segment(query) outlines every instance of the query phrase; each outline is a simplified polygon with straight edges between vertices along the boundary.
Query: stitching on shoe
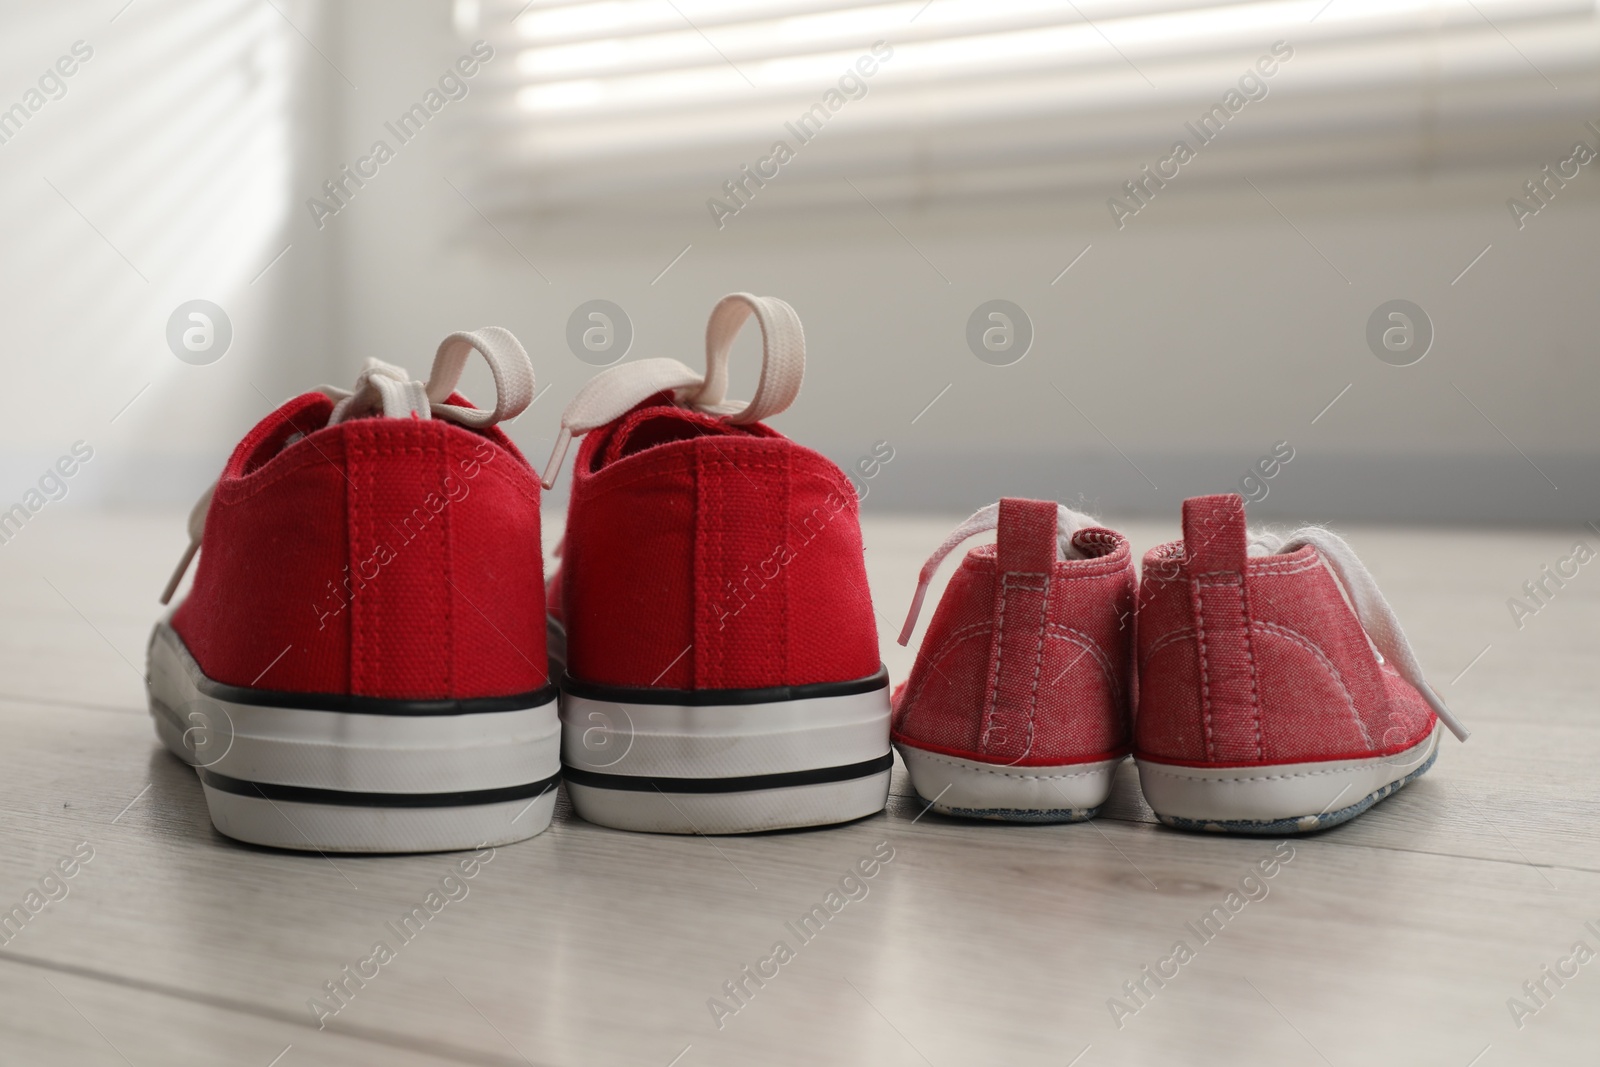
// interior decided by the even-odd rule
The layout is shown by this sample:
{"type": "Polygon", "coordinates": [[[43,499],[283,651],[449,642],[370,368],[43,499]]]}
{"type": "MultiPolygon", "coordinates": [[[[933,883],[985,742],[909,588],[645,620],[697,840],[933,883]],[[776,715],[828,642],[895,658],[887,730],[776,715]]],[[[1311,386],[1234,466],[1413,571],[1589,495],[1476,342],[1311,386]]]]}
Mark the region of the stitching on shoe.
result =
{"type": "Polygon", "coordinates": [[[242,483],[258,476],[258,471],[228,479],[225,474],[217,492],[225,504],[234,504],[248,499],[309,467],[328,465],[339,471],[339,461],[327,455],[325,449],[320,453],[315,450],[280,468],[256,484],[241,489],[242,483]]]}
{"type": "MultiPolygon", "coordinates": [[[[642,482],[657,481],[663,477],[676,474],[693,475],[699,472],[698,463],[681,463],[638,473],[633,476],[602,487],[589,495],[591,499],[597,499],[642,482]]],[[[770,471],[783,469],[780,465],[769,462],[751,462],[737,465],[729,461],[729,466],[737,469],[770,471]]],[[[837,488],[837,484],[815,472],[804,472],[837,488]]],[[[592,476],[597,477],[611,469],[606,468],[599,472],[593,472],[592,476]]]]}
{"type": "Polygon", "coordinates": [[[1072,642],[1091,654],[1106,680],[1114,698],[1120,701],[1121,690],[1108,656],[1101,645],[1092,637],[1084,632],[1057,622],[1051,621],[1048,625],[1050,629],[1059,632],[1050,632],[1048,636],[1057,639],[1072,642]]]}
{"type": "Polygon", "coordinates": [[[1199,582],[1189,582],[1192,610],[1195,621],[1195,630],[1198,646],[1198,660],[1201,685],[1201,701],[1203,717],[1203,737],[1207,760],[1214,758],[1214,748],[1212,738],[1212,724],[1206,637],[1204,625],[1204,614],[1199,582]]]}
{"type": "Polygon", "coordinates": [[[954,631],[946,637],[937,654],[928,658],[931,663],[943,663],[956,646],[970,639],[991,628],[991,623],[987,620],[968,624],[954,631]]]}
{"type": "MultiPolygon", "coordinates": [[[[363,543],[375,475],[374,464],[368,461],[366,435],[356,432],[347,434],[345,458],[346,467],[356,466],[359,485],[352,481],[347,492],[346,506],[349,543],[345,548],[349,554],[353,546],[363,543]]],[[[376,649],[375,612],[371,610],[372,605],[363,598],[361,603],[351,605],[351,631],[354,641],[348,670],[351,692],[367,692],[376,649]]]]}
{"type": "MultiPolygon", "coordinates": [[[[441,538],[443,542],[442,567],[445,586],[439,590],[444,610],[444,642],[443,656],[446,691],[454,695],[458,692],[456,685],[456,663],[455,658],[457,631],[455,599],[461,595],[453,580],[455,540],[455,531],[450,508],[445,508],[442,513],[441,538]]],[[[442,438],[438,456],[444,471],[440,481],[452,475],[450,438],[442,438]]],[[[493,626],[487,615],[483,615],[484,620],[493,626]]]]}
{"type": "Polygon", "coordinates": [[[1145,669],[1157,653],[1169,645],[1174,644],[1186,638],[1195,636],[1195,631],[1193,627],[1185,626],[1174,630],[1156,639],[1141,661],[1140,670],[1145,669]]]}
{"type": "MultiPolygon", "coordinates": [[[[331,466],[337,473],[343,473],[349,466],[349,442],[345,442],[344,465],[326,450],[312,445],[312,450],[290,464],[272,472],[270,477],[254,483],[259,471],[228,479],[225,475],[217,490],[218,497],[227,507],[244,502],[302,471],[324,465],[331,466]]],[[[532,484],[538,476],[529,470],[527,479],[516,479],[503,472],[504,465],[496,467],[487,462],[480,462],[479,473],[490,473],[503,485],[518,492],[530,502],[540,502],[532,484]]],[[[370,439],[362,450],[368,458],[404,455],[425,456],[437,454],[442,446],[422,445],[383,448],[372,447],[370,439]]],[[[510,458],[510,451],[495,445],[510,458]]]]}
{"type": "MultiPolygon", "coordinates": [[[[779,630],[782,647],[781,662],[785,681],[797,676],[791,665],[792,650],[791,629],[794,620],[790,612],[791,598],[791,572],[785,568],[779,572],[778,591],[779,630]]],[[[786,450],[781,453],[783,462],[782,499],[778,514],[786,530],[784,544],[788,545],[787,526],[792,513],[793,499],[793,451],[786,450]]]]}
{"type": "Polygon", "coordinates": [[[1176,779],[1187,781],[1209,783],[1227,783],[1292,780],[1337,774],[1378,765],[1375,763],[1344,763],[1325,769],[1288,774],[1244,776],[1221,778],[1206,776],[1181,774],[1146,761],[1139,761],[1139,769],[1141,773],[1149,772],[1176,779]]]}
{"type": "Polygon", "coordinates": [[[908,685],[900,702],[905,711],[900,721],[901,730],[907,726],[925,688],[930,674],[936,674],[949,680],[938,668],[959,645],[978,636],[990,629],[991,623],[986,620],[978,623],[971,623],[952,632],[941,645],[937,655],[927,657],[928,670],[917,674],[914,665],[912,683],[908,685]]]}
{"type": "MultiPolygon", "coordinates": [[[[834,477],[815,463],[798,469],[788,468],[772,461],[755,461],[735,463],[729,460],[730,468],[748,470],[790,470],[792,475],[817,482],[835,491],[850,504],[857,503],[854,488],[847,482],[834,477]]],[[[663,477],[678,474],[698,475],[698,466],[692,462],[677,460],[640,472],[632,477],[605,485],[588,494],[587,499],[595,500],[640,483],[658,481],[663,477]]],[[[608,467],[598,472],[592,472],[590,477],[599,477],[608,473],[612,468],[608,467]]]]}
{"type": "MultiPolygon", "coordinates": [[[[1252,639],[1246,588],[1243,573],[1227,570],[1205,572],[1191,577],[1192,596],[1198,628],[1203,631],[1201,588],[1206,586],[1225,587],[1237,587],[1251,686],[1251,702],[1258,760],[1264,756],[1257,672],[1252,639]]],[[[1211,712],[1208,680],[1209,672],[1206,654],[1206,644],[1202,635],[1200,657],[1204,701],[1208,759],[1215,758],[1211,737],[1211,712]]]]}
{"type": "MultiPolygon", "coordinates": [[[[929,670],[921,673],[906,690],[900,704],[905,708],[902,724],[908,723],[925,689],[930,673],[940,673],[935,666],[945,663],[961,644],[983,635],[991,629],[991,622],[985,621],[966,625],[948,634],[936,653],[926,657],[929,670]]],[[[1089,652],[1099,668],[1115,698],[1120,699],[1121,688],[1109,658],[1100,644],[1087,634],[1058,622],[1050,621],[1048,637],[1073,643],[1089,652]]],[[[1190,632],[1186,627],[1183,633],[1190,632]]]]}
{"type": "Polygon", "coordinates": [[[998,767],[969,767],[968,763],[982,762],[975,760],[962,761],[921,749],[915,749],[925,758],[964,770],[1008,778],[1027,780],[1059,780],[1086,776],[1104,772],[1115,768],[1103,768],[1059,774],[1029,774],[1013,773],[998,767]]]}
{"type": "MultiPolygon", "coordinates": [[[[720,494],[709,498],[705,493],[705,484],[710,468],[716,466],[723,455],[718,451],[712,456],[698,451],[693,453],[695,488],[695,506],[696,540],[699,541],[699,523],[710,519],[716,537],[715,570],[718,594],[723,595],[723,584],[730,581],[724,548],[724,534],[720,494]]],[[[709,678],[722,678],[725,645],[720,629],[716,638],[710,640],[710,647],[704,673],[697,670],[695,682],[697,686],[706,684],[709,678]]]]}
{"type": "MultiPolygon", "coordinates": [[[[1192,577],[1203,577],[1204,575],[1186,575],[1187,560],[1180,556],[1155,557],[1155,567],[1147,560],[1143,580],[1146,584],[1163,585],[1176,584],[1192,577]],[[1166,570],[1168,564],[1177,564],[1176,568],[1166,570]]],[[[1249,557],[1246,562],[1246,569],[1249,574],[1265,573],[1279,576],[1296,574],[1316,569],[1321,566],[1320,559],[1314,558],[1307,561],[1274,561],[1260,557],[1249,557]]],[[[1238,572],[1207,572],[1213,574],[1238,572]]]]}
{"type": "Polygon", "coordinates": [[[1239,606],[1244,634],[1251,686],[1251,697],[1256,745],[1256,759],[1264,759],[1264,748],[1259,691],[1259,672],[1255,655],[1252,623],[1249,605],[1248,586],[1242,573],[1239,576],[1239,606]]]}
{"type": "Polygon", "coordinates": [[[1043,588],[1040,610],[1040,625],[1037,629],[1037,640],[1034,670],[1030,691],[1027,738],[1024,753],[1031,752],[1035,735],[1035,726],[1038,698],[1038,691],[1044,653],[1049,635],[1050,612],[1050,600],[1053,583],[1048,575],[1041,575],[1043,588]]]}
{"type": "Polygon", "coordinates": [[[1308,561],[1299,561],[1287,560],[1283,562],[1272,561],[1261,557],[1249,557],[1247,561],[1247,569],[1253,573],[1258,571],[1271,573],[1290,574],[1313,569],[1320,565],[1320,560],[1315,557],[1308,561]]]}
{"type": "Polygon", "coordinates": [[[987,690],[985,719],[978,739],[979,748],[986,751],[993,723],[998,693],[998,685],[1004,646],[1003,639],[1005,614],[1010,584],[1008,574],[1001,577],[999,605],[991,632],[992,652],[994,663],[987,690]]]}
{"type": "Polygon", "coordinates": [[[1035,627],[1037,638],[1034,673],[1030,690],[1027,732],[1024,744],[1024,753],[1031,752],[1034,734],[1038,686],[1047,631],[1051,575],[1045,572],[1007,571],[1001,577],[1001,601],[994,631],[995,650],[994,654],[995,666],[991,677],[988,715],[979,740],[980,748],[987,751],[998,707],[999,688],[1005,644],[1004,616],[1011,588],[1042,594],[1040,626],[1035,627]]]}
{"type": "MultiPolygon", "coordinates": [[[[1322,649],[1302,633],[1269,621],[1253,620],[1251,626],[1291,641],[1312,652],[1344,695],[1355,723],[1369,749],[1376,749],[1365,723],[1361,718],[1352,694],[1337,668],[1322,649]]],[[[1181,627],[1158,638],[1141,660],[1140,671],[1147,670],[1157,653],[1169,646],[1196,635],[1193,627],[1181,627]]]]}
{"type": "Polygon", "coordinates": [[[1370,733],[1361,717],[1353,696],[1337,668],[1322,649],[1302,633],[1269,621],[1255,621],[1253,626],[1291,641],[1310,651],[1322,665],[1332,680],[1337,684],[1344,695],[1353,720],[1368,748],[1375,749],[1370,733]]]}
{"type": "MultiPolygon", "coordinates": [[[[1118,552],[1083,560],[1058,560],[1053,565],[1050,577],[1055,581],[1073,581],[1096,580],[1121,574],[1134,568],[1131,552],[1124,556],[1118,552]]],[[[994,574],[998,568],[992,544],[978,545],[968,552],[960,566],[984,573],[994,574]]]]}

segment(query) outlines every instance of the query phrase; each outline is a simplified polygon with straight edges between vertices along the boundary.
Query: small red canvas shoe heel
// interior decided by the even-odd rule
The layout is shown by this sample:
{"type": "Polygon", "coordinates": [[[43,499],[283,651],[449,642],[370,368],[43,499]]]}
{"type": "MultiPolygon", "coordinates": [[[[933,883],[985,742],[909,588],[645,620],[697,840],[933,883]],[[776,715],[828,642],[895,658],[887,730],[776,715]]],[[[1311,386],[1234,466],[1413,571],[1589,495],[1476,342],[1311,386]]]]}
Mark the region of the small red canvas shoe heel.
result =
{"type": "Polygon", "coordinates": [[[544,483],[551,486],[571,436],[584,436],[576,460],[560,569],[551,579],[550,605],[565,639],[565,671],[561,677],[564,773],[569,797],[581,818],[613,828],[670,833],[731,833],[836,823],[880,812],[886,802],[890,770],[888,680],[879,658],[854,491],[844,474],[826,458],[791,441],[760,421],[784,411],[798,394],[804,369],[804,337],[794,309],[777,299],[735,293],[716,305],[708,325],[705,375],[669,358],[624,363],[600,373],[570,403],[544,483]],[[748,403],[726,401],[728,353],[739,329],[753,315],[762,331],[763,367],[755,397],[748,403]]]}
{"type": "Polygon", "coordinates": [[[1426,682],[1406,637],[1368,571],[1342,537],[1315,526],[1288,535],[1247,534],[1242,498],[1231,494],[1192,498],[1183,504],[1183,540],[1152,549],[1144,559],[1138,626],[1140,676],[1135,755],[1144,795],[1163,823],[1185,829],[1272,835],[1319,830],[1350,820],[1428,770],[1436,757],[1441,723],[1464,741],[1468,733],[1426,682]]]}
{"type": "Polygon", "coordinates": [[[402,369],[370,360],[353,393],[332,389],[296,396],[262,421],[235,449],[216,485],[190,518],[191,546],[162,600],[169,601],[197,549],[199,560],[191,592],[152,633],[148,656],[150,706],[158,736],[175,754],[197,768],[213,823],[225,835],[255,844],[322,851],[414,852],[472,848],[529,838],[550,824],[559,777],[559,720],[547,666],[537,476],[496,423],[519,413],[533,396],[533,370],[520,344],[505,330],[490,328],[445,339],[427,383],[412,381],[402,369]],[[474,349],[488,358],[499,394],[493,411],[478,410],[452,391],[474,349]]]}
{"type": "Polygon", "coordinates": [[[893,738],[919,795],[938,813],[963,817],[1035,823],[1082,821],[1095,815],[1108,797],[1116,769],[1128,752],[1132,638],[1135,583],[1131,551],[1126,538],[1052,502],[1007,498],[976,513],[952,533],[926,563],[900,641],[909,641],[928,586],[941,561],[966,538],[996,528],[997,543],[971,549],[949,583],[921,645],[910,679],[895,694],[893,738]]]}

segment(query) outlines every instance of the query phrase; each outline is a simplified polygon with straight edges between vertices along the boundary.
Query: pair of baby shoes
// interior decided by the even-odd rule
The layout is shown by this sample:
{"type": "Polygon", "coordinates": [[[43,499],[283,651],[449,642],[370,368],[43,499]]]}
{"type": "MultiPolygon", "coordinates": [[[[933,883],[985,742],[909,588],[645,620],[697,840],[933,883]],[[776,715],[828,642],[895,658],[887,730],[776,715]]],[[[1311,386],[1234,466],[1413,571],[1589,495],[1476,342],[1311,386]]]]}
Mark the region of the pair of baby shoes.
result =
{"type": "Polygon", "coordinates": [[[1183,538],[1149,551],[1139,580],[1127,538],[1053,502],[1009,498],[981,510],[956,529],[925,564],[900,643],[909,640],[929,584],[943,558],[969,537],[994,528],[997,541],[968,551],[928,627],[909,680],[894,693],[893,737],[919,794],[936,812],[1025,823],[1091,819],[1107,800],[1118,765],[1132,753],[1145,797],[1161,822],[1180,828],[1268,835],[1317,830],[1351,819],[1427,770],[1435,758],[1442,723],[1464,741],[1467,733],[1425,681],[1405,635],[1368,571],[1343,539],[1323,528],[1307,527],[1287,537],[1247,532],[1242,498],[1231,494],[1191,498],[1183,506],[1183,538]]]}

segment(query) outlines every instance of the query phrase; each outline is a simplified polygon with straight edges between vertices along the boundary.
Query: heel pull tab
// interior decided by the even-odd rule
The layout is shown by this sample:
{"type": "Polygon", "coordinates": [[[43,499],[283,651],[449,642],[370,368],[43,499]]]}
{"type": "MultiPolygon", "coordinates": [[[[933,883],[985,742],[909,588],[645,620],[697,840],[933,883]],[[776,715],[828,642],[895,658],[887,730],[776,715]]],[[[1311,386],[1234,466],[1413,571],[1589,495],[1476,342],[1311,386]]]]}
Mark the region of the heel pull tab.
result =
{"type": "Polygon", "coordinates": [[[1002,572],[1048,573],[1057,559],[1057,503],[1020,498],[1002,498],[999,504],[996,551],[997,571],[1002,572]]]}
{"type": "Polygon", "coordinates": [[[1246,762],[1261,759],[1264,751],[1257,670],[1250,627],[1250,606],[1245,574],[1247,540],[1243,499],[1235,493],[1190,498],[1183,503],[1184,548],[1198,658],[1204,739],[1207,760],[1246,762]]]}
{"type": "Polygon", "coordinates": [[[993,619],[987,673],[986,707],[979,738],[980,749],[987,757],[1015,764],[1032,754],[1051,599],[1052,578],[1058,551],[1057,505],[1053,502],[1004,497],[998,507],[993,619]]]}
{"type": "Polygon", "coordinates": [[[1185,558],[1191,578],[1195,575],[1218,572],[1243,572],[1247,552],[1247,536],[1243,499],[1237,494],[1215,494],[1186,499],[1181,507],[1185,558]]]}

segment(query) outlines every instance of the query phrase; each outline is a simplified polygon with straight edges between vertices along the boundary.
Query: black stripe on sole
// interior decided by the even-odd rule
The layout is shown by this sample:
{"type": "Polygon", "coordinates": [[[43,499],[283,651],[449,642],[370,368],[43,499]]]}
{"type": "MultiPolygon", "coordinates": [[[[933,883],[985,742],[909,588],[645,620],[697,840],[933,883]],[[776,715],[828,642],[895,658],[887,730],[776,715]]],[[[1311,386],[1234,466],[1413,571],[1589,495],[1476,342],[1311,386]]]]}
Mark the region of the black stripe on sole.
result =
{"type": "Polygon", "coordinates": [[[560,688],[567,695],[622,704],[691,706],[716,706],[773,703],[814,698],[850,695],[889,688],[887,668],[881,665],[878,671],[866,677],[846,681],[747,689],[708,689],[688,690],[604,685],[583,681],[563,671],[560,677],[560,688]]]}
{"type": "Polygon", "coordinates": [[[432,808],[463,807],[506,802],[537,797],[555,788],[563,776],[559,773],[529,784],[461,792],[413,794],[357,792],[248,781],[230,777],[202,767],[197,769],[202,783],[208,787],[235,795],[277,801],[351,807],[390,808],[432,808]]]}
{"type": "Polygon", "coordinates": [[[557,699],[558,690],[553,681],[533,691],[503,696],[460,699],[396,699],[334,694],[266,690],[221,683],[205,675],[179,635],[165,622],[157,624],[152,641],[159,635],[180,650],[184,666],[194,686],[202,696],[221,702],[245,705],[358,714],[397,716],[446,716],[521,710],[543,706],[557,699]]]}
{"type": "Polygon", "coordinates": [[[850,765],[732,778],[683,778],[622,775],[590,771],[568,765],[564,766],[563,773],[569,783],[592,788],[631,792],[659,792],[671,794],[715,794],[757,791],[849,781],[889,771],[893,765],[893,752],[873,759],[850,765]]]}

